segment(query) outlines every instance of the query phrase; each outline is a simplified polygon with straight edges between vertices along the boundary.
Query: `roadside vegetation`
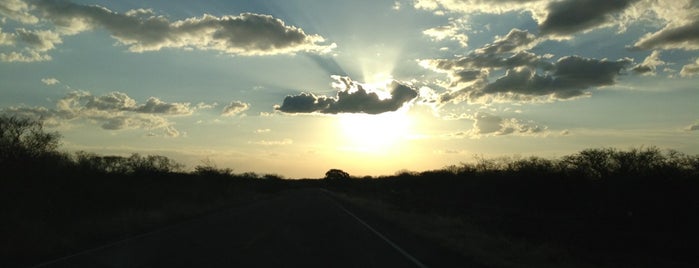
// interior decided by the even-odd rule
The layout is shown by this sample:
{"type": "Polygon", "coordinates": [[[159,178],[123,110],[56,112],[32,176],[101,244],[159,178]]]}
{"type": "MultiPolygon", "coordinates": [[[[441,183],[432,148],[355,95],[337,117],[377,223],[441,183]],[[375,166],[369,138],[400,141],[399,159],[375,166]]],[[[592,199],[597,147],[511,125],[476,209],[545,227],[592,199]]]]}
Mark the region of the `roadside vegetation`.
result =
{"type": "Polygon", "coordinates": [[[590,149],[556,159],[545,159],[536,157],[484,159],[431,171],[417,172],[404,171],[390,176],[356,178],[339,169],[330,169],[323,180],[290,180],[274,174],[236,173],[206,160],[189,171],[172,159],[155,155],[105,156],[86,152],[67,153],[58,151],[60,134],[44,130],[40,121],[14,117],[0,116],[0,237],[0,267],[28,266],[138,234],[215,211],[272,197],[280,191],[296,188],[320,187],[332,190],[337,198],[376,215],[473,260],[491,267],[696,267],[699,263],[696,247],[699,240],[699,157],[653,147],[625,150],[609,148],[590,149]]]}

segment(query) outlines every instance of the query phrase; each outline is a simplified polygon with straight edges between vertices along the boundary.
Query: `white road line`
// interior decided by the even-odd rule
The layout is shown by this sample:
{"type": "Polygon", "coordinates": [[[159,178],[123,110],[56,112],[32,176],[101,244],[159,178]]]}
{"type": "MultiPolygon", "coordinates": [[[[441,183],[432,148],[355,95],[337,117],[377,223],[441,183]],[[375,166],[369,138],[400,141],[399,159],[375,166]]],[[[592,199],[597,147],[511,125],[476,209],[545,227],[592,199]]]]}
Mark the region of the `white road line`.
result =
{"type": "MultiPolygon", "coordinates": [[[[419,267],[423,268],[427,268],[427,266],[423,264],[400,247],[385,236],[373,228],[368,224],[364,221],[349,211],[340,204],[333,200],[334,203],[341,209],[356,220],[383,240],[395,249],[405,257],[414,263],[419,267]]],[[[321,189],[327,193],[328,191],[324,189],[321,189]]]]}

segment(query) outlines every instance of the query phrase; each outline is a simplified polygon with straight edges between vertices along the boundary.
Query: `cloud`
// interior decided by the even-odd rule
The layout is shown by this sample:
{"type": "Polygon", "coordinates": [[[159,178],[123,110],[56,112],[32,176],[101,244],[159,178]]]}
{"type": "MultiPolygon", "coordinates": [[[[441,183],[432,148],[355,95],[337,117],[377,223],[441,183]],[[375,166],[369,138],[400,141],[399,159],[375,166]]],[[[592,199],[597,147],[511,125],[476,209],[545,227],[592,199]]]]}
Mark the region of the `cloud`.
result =
{"type": "Polygon", "coordinates": [[[699,121],[697,122],[696,122],[692,124],[691,124],[685,128],[688,131],[699,131],[699,121]]]}
{"type": "Polygon", "coordinates": [[[378,91],[370,91],[364,88],[362,84],[357,83],[346,77],[333,76],[338,82],[333,84],[340,89],[339,90],[336,97],[317,96],[310,93],[304,93],[293,96],[287,96],[283,101],[281,106],[276,107],[276,110],[287,113],[311,113],[315,112],[328,114],[349,113],[355,113],[378,114],[386,112],[395,111],[418,96],[418,91],[406,85],[393,81],[388,85],[386,85],[386,90],[389,97],[383,99],[379,97],[378,91]]]}
{"type": "Polygon", "coordinates": [[[654,50],[649,56],[645,58],[643,62],[633,67],[632,70],[637,73],[645,75],[655,75],[657,66],[661,66],[667,64],[660,59],[660,51],[654,50]]]}
{"type": "Polygon", "coordinates": [[[699,19],[695,19],[695,20],[681,25],[669,24],[662,29],[656,32],[647,34],[642,37],[634,44],[633,48],[640,49],[672,49],[695,50],[699,50],[699,19]]]}
{"type": "Polygon", "coordinates": [[[504,75],[491,82],[485,79],[480,79],[466,86],[444,93],[440,97],[441,102],[453,101],[457,102],[468,100],[474,102],[486,97],[496,97],[502,100],[531,101],[536,97],[547,96],[553,99],[568,99],[581,96],[589,95],[588,89],[596,87],[614,85],[617,76],[633,61],[629,59],[622,59],[615,61],[601,60],[572,56],[560,58],[553,66],[553,71],[540,73],[536,69],[528,67],[520,67],[507,69],[504,75]]]}
{"type": "Polygon", "coordinates": [[[22,28],[16,29],[14,33],[7,33],[2,31],[0,27],[0,46],[10,46],[14,47],[18,45],[22,45],[19,51],[0,52],[0,61],[7,62],[31,62],[46,61],[52,58],[44,52],[54,49],[56,44],[62,43],[62,39],[57,33],[47,30],[29,30],[22,28]]]}
{"type": "Polygon", "coordinates": [[[680,75],[683,77],[690,77],[699,74],[699,57],[695,62],[690,64],[684,65],[680,72],[680,75]]]}
{"type": "Polygon", "coordinates": [[[5,62],[26,62],[24,63],[35,62],[48,61],[53,58],[49,55],[30,50],[20,52],[14,51],[7,53],[0,53],[0,61],[5,62]]]}
{"type": "Polygon", "coordinates": [[[279,140],[273,140],[267,141],[269,140],[263,140],[251,142],[248,143],[253,144],[268,146],[272,146],[287,145],[293,144],[293,140],[291,139],[285,138],[287,139],[279,140]]]}
{"type": "Polygon", "coordinates": [[[140,129],[151,130],[162,129],[164,136],[175,137],[182,135],[165,116],[188,115],[193,112],[188,103],[165,103],[154,97],[149,98],[146,103],[141,105],[124,93],[118,92],[113,92],[100,96],[95,96],[85,91],[73,91],[56,101],[55,108],[35,107],[11,107],[0,110],[2,113],[26,116],[43,120],[50,126],[56,126],[73,121],[82,121],[98,125],[105,130],[140,129]]]}
{"type": "Polygon", "coordinates": [[[597,28],[615,25],[621,25],[621,18],[632,5],[642,0],[562,0],[558,1],[542,0],[416,0],[414,6],[418,9],[422,9],[446,12],[452,12],[468,14],[476,13],[495,14],[502,14],[508,12],[526,11],[537,23],[542,36],[566,37],[579,32],[585,32],[597,28]]]}
{"type": "Polygon", "coordinates": [[[449,72],[465,70],[496,69],[509,69],[523,66],[548,70],[552,69],[553,65],[547,61],[543,57],[527,51],[522,51],[508,57],[496,54],[483,54],[476,51],[460,58],[454,59],[435,59],[421,60],[419,65],[438,72],[449,72]]]}
{"type": "Polygon", "coordinates": [[[58,33],[46,30],[42,30],[32,31],[21,28],[17,29],[15,35],[16,39],[26,44],[30,50],[39,52],[43,52],[54,49],[56,44],[63,43],[58,33]]]}
{"type": "Polygon", "coordinates": [[[58,79],[54,78],[42,78],[41,81],[43,84],[48,85],[55,85],[60,83],[60,81],[58,79]]]}
{"type": "Polygon", "coordinates": [[[514,118],[504,118],[488,113],[478,112],[472,115],[465,115],[463,117],[474,121],[473,125],[473,129],[467,132],[462,132],[461,135],[469,136],[473,138],[484,136],[508,135],[512,134],[517,135],[535,135],[544,133],[547,129],[547,127],[538,125],[532,121],[524,121],[514,118]]]}
{"type": "Polygon", "coordinates": [[[463,47],[468,47],[468,37],[463,31],[466,27],[466,23],[461,19],[451,19],[449,25],[445,25],[427,29],[422,32],[424,34],[432,38],[433,41],[441,41],[445,39],[456,41],[463,47]]]}
{"type": "Polygon", "coordinates": [[[582,32],[608,25],[612,25],[614,21],[613,15],[621,12],[637,0],[564,0],[562,1],[552,1],[547,5],[546,10],[547,14],[544,20],[539,22],[539,30],[542,35],[550,35],[567,36],[578,32],[582,32]]]}
{"type": "MultiPolygon", "coordinates": [[[[550,55],[540,56],[526,50],[536,45],[540,40],[526,31],[513,28],[505,37],[495,37],[494,42],[485,45],[464,56],[454,59],[434,59],[420,60],[419,65],[437,72],[447,73],[450,79],[447,92],[442,93],[439,98],[440,102],[485,101],[496,99],[503,100],[530,101],[542,96],[547,96],[553,99],[568,99],[589,94],[588,89],[596,87],[614,85],[617,76],[634,62],[630,59],[626,58],[615,61],[593,59],[576,56],[566,56],[553,63],[549,61],[550,55]],[[488,79],[491,73],[498,70],[505,70],[505,74],[492,81],[488,79]]],[[[659,65],[659,53],[654,53],[644,62],[648,68],[659,65]]]]}
{"type": "Polygon", "coordinates": [[[210,104],[202,102],[199,102],[196,106],[197,109],[212,109],[219,105],[215,102],[210,104]]]}
{"type": "Polygon", "coordinates": [[[487,94],[498,93],[511,93],[534,96],[551,95],[555,98],[560,99],[567,99],[585,94],[584,90],[589,88],[610,85],[614,84],[615,78],[619,75],[620,71],[630,64],[632,60],[626,59],[615,61],[599,60],[579,57],[577,56],[568,56],[558,60],[555,65],[555,71],[550,75],[539,75],[534,70],[527,68],[521,68],[508,70],[506,74],[483,88],[482,92],[487,94]]]}
{"type": "Polygon", "coordinates": [[[190,107],[190,103],[168,103],[164,102],[159,99],[154,97],[150,97],[145,104],[135,108],[134,111],[142,113],[164,114],[175,115],[187,115],[192,114],[193,111],[190,107]]]}
{"type": "Polygon", "coordinates": [[[534,35],[525,30],[521,30],[516,28],[512,28],[506,36],[502,37],[496,37],[494,42],[476,50],[476,53],[481,54],[499,54],[513,52],[517,52],[529,49],[536,45],[541,41],[534,35]]]}
{"type": "Polygon", "coordinates": [[[302,29],[287,25],[281,20],[268,15],[249,13],[243,13],[237,16],[224,16],[218,17],[206,14],[200,17],[193,17],[182,20],[172,21],[163,16],[157,15],[150,9],[131,10],[124,13],[118,13],[101,6],[91,5],[82,5],[66,1],[40,0],[36,2],[37,9],[41,11],[44,18],[51,21],[63,34],[75,34],[97,28],[106,29],[120,44],[128,46],[129,51],[136,52],[155,51],[165,48],[173,48],[211,50],[236,55],[269,55],[302,52],[322,53],[334,49],[334,44],[327,45],[321,36],[306,34],[302,29]]]}
{"type": "Polygon", "coordinates": [[[223,110],[221,115],[224,116],[234,116],[239,114],[249,109],[250,105],[250,104],[245,103],[238,101],[232,101],[229,105],[225,106],[223,110]]]}
{"type": "Polygon", "coordinates": [[[437,10],[465,13],[477,13],[500,14],[507,12],[521,10],[539,10],[543,5],[541,0],[416,0],[414,6],[416,9],[437,10]]]}
{"type": "Polygon", "coordinates": [[[34,24],[39,22],[38,18],[31,14],[30,15],[31,6],[25,2],[21,0],[4,0],[0,2],[0,14],[3,17],[25,24],[34,24]]]}

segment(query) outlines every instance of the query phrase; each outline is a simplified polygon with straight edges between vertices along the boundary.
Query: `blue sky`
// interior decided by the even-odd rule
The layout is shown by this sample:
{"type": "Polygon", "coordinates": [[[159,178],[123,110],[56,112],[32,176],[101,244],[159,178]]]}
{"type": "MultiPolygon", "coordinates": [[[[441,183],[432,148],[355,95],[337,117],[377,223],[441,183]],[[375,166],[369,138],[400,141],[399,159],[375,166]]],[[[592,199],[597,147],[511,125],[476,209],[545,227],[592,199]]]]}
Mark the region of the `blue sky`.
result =
{"type": "Polygon", "coordinates": [[[472,161],[474,156],[530,156],[558,157],[591,147],[635,148],[648,145],[699,155],[699,2],[684,0],[487,1],[479,0],[356,1],[52,1],[4,0],[0,2],[0,104],[2,113],[42,118],[48,128],[63,134],[62,150],[124,155],[134,152],[169,156],[192,168],[207,159],[240,172],[276,173],[291,177],[320,177],[329,168],[341,168],[354,175],[390,174],[400,169],[423,170],[472,161]]]}

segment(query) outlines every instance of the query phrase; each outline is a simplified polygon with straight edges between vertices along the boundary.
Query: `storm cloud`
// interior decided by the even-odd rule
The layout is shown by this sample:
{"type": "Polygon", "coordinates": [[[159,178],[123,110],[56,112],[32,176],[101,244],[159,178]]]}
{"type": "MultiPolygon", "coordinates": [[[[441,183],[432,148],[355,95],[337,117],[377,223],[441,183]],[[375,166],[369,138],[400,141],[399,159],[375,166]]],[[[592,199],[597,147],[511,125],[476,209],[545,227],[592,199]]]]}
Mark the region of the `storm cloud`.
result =
{"type": "Polygon", "coordinates": [[[281,106],[276,107],[276,110],[287,113],[323,113],[327,114],[350,113],[355,113],[378,114],[398,110],[406,103],[414,99],[418,96],[418,92],[414,89],[408,86],[395,81],[391,82],[386,89],[391,97],[384,99],[380,98],[376,92],[366,90],[363,85],[355,82],[346,77],[335,77],[340,82],[335,85],[345,85],[338,93],[336,97],[317,96],[310,93],[304,93],[297,95],[285,97],[281,106]]]}

